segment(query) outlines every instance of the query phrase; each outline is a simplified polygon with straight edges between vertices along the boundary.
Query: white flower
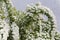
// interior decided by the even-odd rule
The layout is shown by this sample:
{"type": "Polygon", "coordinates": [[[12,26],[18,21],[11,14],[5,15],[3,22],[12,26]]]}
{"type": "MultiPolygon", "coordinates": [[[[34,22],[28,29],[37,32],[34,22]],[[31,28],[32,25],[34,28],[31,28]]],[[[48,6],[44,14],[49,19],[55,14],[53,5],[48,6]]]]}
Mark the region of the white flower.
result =
{"type": "Polygon", "coordinates": [[[19,29],[15,22],[13,22],[11,26],[12,28],[13,33],[12,31],[12,33],[14,38],[14,40],[18,40],[19,38],[19,29]]]}

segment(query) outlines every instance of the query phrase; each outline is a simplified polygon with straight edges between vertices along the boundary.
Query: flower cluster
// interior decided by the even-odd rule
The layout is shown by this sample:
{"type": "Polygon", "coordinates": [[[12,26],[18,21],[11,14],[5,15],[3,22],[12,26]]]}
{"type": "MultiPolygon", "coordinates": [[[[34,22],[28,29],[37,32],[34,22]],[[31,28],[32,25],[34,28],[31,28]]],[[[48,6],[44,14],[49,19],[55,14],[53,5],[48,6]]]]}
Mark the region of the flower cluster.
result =
{"type": "Polygon", "coordinates": [[[9,37],[9,32],[10,28],[9,24],[8,24],[3,20],[0,19],[0,40],[7,40],[8,35],[9,37]]]}
{"type": "Polygon", "coordinates": [[[26,13],[24,12],[17,11],[14,7],[11,2],[11,0],[1,0],[0,3],[0,40],[60,40],[60,35],[56,30],[56,20],[54,15],[52,11],[48,8],[44,6],[40,3],[38,3],[34,5],[28,5],[26,11],[26,13]]]}

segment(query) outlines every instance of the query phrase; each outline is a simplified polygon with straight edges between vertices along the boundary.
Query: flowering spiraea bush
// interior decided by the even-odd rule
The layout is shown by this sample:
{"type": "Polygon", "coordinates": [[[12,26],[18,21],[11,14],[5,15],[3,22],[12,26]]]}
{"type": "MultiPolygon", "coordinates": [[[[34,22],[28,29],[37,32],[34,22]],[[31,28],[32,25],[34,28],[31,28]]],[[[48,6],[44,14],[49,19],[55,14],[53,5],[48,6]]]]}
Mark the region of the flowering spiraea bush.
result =
{"type": "Polygon", "coordinates": [[[56,20],[54,15],[52,11],[48,8],[44,6],[39,3],[38,3],[34,5],[28,5],[26,9],[26,12],[17,11],[14,6],[12,6],[11,0],[0,0],[0,40],[60,40],[60,35],[56,30],[56,20]]]}

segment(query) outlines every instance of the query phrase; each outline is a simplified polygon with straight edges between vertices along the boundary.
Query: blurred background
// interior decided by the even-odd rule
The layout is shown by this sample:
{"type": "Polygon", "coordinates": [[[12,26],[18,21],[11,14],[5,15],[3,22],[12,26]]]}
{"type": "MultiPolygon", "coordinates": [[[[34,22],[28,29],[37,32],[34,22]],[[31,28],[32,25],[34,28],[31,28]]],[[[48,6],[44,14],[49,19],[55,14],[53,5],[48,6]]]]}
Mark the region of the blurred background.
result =
{"type": "Polygon", "coordinates": [[[54,13],[56,17],[57,23],[57,29],[60,33],[60,0],[12,0],[13,5],[15,6],[17,10],[22,10],[23,12],[26,8],[27,4],[32,4],[33,3],[34,4],[38,2],[41,2],[42,5],[46,6],[51,9],[54,13]]]}

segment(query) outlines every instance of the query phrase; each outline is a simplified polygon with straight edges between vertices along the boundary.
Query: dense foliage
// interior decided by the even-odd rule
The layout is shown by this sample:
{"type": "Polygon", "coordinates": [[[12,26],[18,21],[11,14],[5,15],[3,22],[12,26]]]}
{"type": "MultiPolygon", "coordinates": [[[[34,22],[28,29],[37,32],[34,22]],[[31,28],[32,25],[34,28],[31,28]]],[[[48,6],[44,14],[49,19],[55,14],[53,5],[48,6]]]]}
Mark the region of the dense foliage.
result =
{"type": "Polygon", "coordinates": [[[56,30],[56,20],[54,15],[52,11],[48,8],[44,6],[39,3],[38,3],[34,5],[28,5],[26,9],[26,12],[17,11],[15,8],[15,7],[12,6],[11,0],[0,0],[0,40],[60,40],[60,35],[56,30]]]}

